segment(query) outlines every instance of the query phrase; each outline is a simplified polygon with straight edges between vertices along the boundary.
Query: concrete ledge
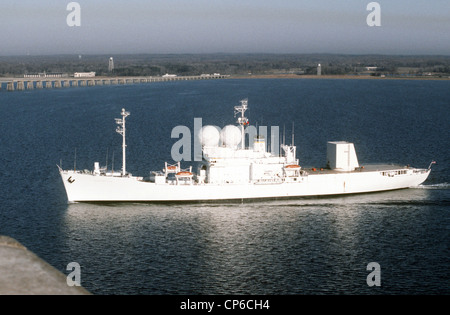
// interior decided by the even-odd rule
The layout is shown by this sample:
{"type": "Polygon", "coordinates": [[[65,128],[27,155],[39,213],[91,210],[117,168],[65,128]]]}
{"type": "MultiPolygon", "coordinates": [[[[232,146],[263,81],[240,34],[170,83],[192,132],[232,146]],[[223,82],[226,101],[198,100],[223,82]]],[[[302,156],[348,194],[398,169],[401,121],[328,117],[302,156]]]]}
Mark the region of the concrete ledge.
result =
{"type": "Polygon", "coordinates": [[[6,236],[0,236],[0,295],[86,295],[91,293],[81,287],[74,286],[72,287],[67,285],[66,276],[30,251],[16,240],[6,236]]]}

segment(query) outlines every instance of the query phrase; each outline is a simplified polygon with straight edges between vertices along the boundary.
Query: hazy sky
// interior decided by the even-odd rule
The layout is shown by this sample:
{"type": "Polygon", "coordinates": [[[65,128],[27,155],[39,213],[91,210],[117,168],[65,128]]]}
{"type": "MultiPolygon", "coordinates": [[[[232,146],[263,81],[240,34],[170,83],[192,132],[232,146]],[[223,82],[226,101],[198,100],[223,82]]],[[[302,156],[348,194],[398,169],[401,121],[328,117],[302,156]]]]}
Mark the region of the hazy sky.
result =
{"type": "Polygon", "coordinates": [[[148,53],[306,53],[385,54],[450,54],[450,0],[377,0],[381,8],[381,26],[368,27],[366,19],[370,12],[366,10],[369,0],[122,0],[79,0],[81,11],[81,26],[68,27],[66,19],[70,12],[65,9],[71,0],[25,0],[5,1],[0,2],[0,55],[79,54],[148,53]]]}

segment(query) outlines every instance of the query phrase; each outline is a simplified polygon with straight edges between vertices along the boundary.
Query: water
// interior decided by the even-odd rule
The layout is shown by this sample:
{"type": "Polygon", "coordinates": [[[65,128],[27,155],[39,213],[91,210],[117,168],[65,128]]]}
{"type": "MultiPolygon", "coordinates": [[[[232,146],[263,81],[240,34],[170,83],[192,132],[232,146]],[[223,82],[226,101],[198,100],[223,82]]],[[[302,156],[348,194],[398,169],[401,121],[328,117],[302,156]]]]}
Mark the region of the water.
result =
{"type": "Polygon", "coordinates": [[[83,287],[96,294],[450,294],[449,147],[450,81],[368,80],[232,80],[169,82],[133,85],[26,91],[0,94],[1,124],[0,171],[0,234],[13,237],[66,275],[67,263],[79,262],[83,287]],[[295,123],[295,139],[301,164],[305,166],[325,165],[326,140],[346,140],[354,143],[361,164],[384,162],[426,167],[433,160],[437,161],[427,182],[417,188],[390,192],[343,197],[235,203],[191,204],[67,204],[64,189],[56,167],[62,160],[63,168],[73,168],[75,151],[77,169],[92,168],[94,161],[107,162],[118,170],[121,165],[121,137],[114,132],[122,106],[132,113],[127,119],[127,169],[135,175],[146,176],[149,170],[161,169],[165,161],[171,161],[170,148],[177,140],[170,137],[172,128],[178,125],[193,126],[194,117],[201,117],[203,124],[225,125],[234,123],[233,108],[243,98],[249,98],[248,116],[251,124],[278,126],[286,131],[286,140],[290,143],[291,127],[295,123]],[[369,287],[366,282],[369,262],[378,262],[381,267],[381,287],[369,287]]]}

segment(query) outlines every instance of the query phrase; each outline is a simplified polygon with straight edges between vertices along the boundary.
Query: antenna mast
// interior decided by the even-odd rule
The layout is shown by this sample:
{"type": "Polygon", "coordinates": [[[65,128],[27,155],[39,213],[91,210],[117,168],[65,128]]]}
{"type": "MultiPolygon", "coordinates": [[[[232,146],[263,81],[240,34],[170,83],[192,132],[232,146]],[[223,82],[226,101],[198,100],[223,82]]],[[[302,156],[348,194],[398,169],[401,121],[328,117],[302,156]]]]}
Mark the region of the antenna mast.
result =
{"type": "Polygon", "coordinates": [[[294,122],[292,122],[292,146],[296,145],[295,144],[294,139],[294,122]]]}
{"type": "Polygon", "coordinates": [[[131,114],[124,109],[123,107],[121,112],[122,118],[116,118],[115,120],[118,125],[119,125],[116,130],[117,133],[121,134],[123,139],[122,148],[123,153],[122,168],[122,176],[126,176],[126,143],[125,122],[125,118],[131,114]]]}
{"type": "Polygon", "coordinates": [[[234,115],[236,118],[236,115],[240,113],[242,115],[237,119],[237,123],[241,125],[241,148],[245,150],[245,137],[244,126],[249,124],[248,120],[244,115],[245,112],[248,108],[248,99],[245,99],[240,101],[241,105],[239,106],[235,106],[234,109],[234,115]]]}

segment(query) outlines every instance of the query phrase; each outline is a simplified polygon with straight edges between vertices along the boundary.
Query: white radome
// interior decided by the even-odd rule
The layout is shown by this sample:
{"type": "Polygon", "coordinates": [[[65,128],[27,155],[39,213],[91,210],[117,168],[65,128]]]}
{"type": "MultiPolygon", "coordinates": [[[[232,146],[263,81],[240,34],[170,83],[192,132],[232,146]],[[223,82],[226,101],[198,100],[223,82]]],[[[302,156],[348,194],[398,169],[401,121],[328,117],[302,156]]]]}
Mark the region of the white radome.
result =
{"type": "Polygon", "coordinates": [[[241,141],[241,131],[237,126],[233,125],[226,125],[222,130],[220,134],[222,142],[225,147],[233,148],[237,146],[241,141]]]}
{"type": "Polygon", "coordinates": [[[200,131],[198,135],[198,137],[202,146],[211,147],[215,147],[219,145],[220,137],[220,133],[217,127],[210,125],[205,125],[200,131]]]}

